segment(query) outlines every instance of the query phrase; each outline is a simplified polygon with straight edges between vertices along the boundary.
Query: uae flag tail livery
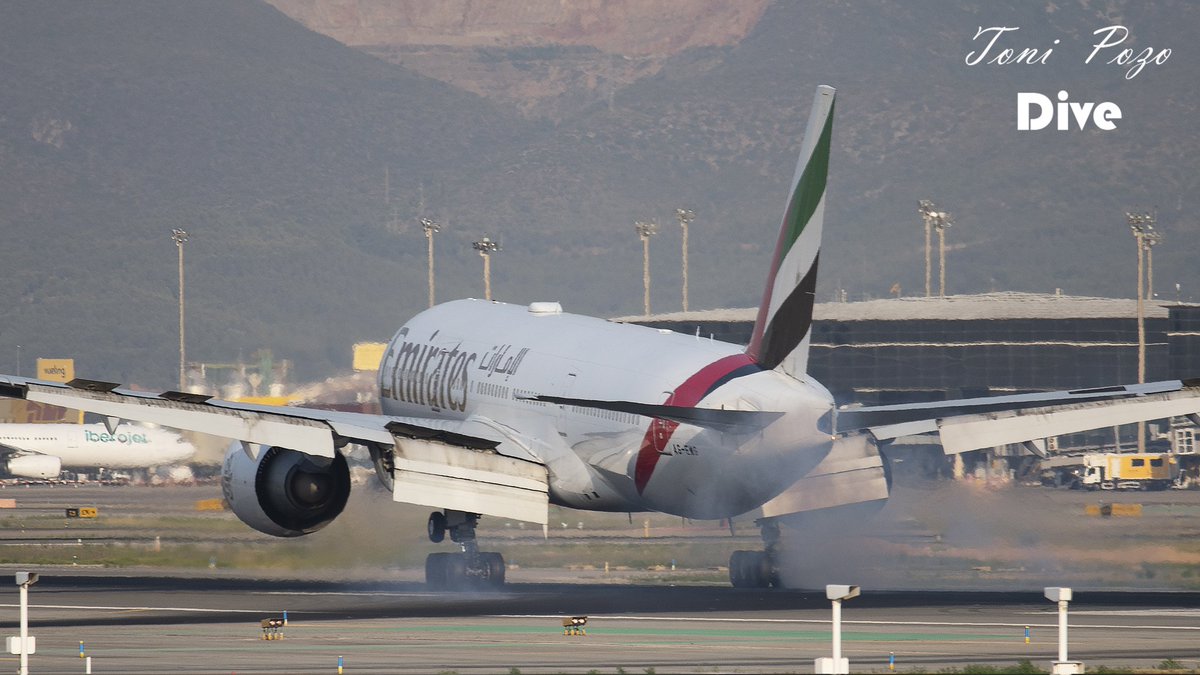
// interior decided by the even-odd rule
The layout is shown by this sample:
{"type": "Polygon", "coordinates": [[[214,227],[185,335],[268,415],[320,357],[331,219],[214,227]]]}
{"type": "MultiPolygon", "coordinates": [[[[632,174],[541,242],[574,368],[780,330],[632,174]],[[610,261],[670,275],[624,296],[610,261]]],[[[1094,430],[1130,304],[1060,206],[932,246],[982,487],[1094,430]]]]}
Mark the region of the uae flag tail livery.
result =
{"type": "Polygon", "coordinates": [[[775,369],[797,378],[806,373],[825,201],[825,195],[830,152],[835,93],[833,87],[819,86],[805,133],[799,161],[792,182],[780,232],[764,294],[746,354],[764,368],[775,369]]]}

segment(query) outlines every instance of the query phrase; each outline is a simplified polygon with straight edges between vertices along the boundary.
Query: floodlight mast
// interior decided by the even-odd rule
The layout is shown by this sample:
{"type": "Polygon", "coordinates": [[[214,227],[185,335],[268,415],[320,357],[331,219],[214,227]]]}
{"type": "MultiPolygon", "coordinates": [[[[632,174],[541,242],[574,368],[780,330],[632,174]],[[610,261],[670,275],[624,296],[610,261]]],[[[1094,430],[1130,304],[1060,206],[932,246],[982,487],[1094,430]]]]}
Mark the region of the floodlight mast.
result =
{"type": "Polygon", "coordinates": [[[491,301],[492,297],[491,289],[490,256],[494,253],[501,250],[500,246],[486,235],[479,241],[473,242],[473,248],[478,251],[483,260],[484,268],[485,300],[491,301]]]}
{"type": "Polygon", "coordinates": [[[649,255],[649,243],[650,237],[656,234],[658,230],[658,223],[655,221],[637,221],[634,225],[637,233],[643,244],[643,281],[644,291],[643,298],[644,316],[650,316],[650,278],[649,255]]]}
{"type": "Polygon", "coordinates": [[[1163,242],[1163,234],[1158,230],[1152,224],[1143,235],[1143,245],[1145,249],[1147,258],[1146,281],[1146,298],[1153,303],[1155,295],[1154,293],[1153,272],[1153,247],[1163,242]]]}
{"type": "MultiPolygon", "coordinates": [[[[1138,342],[1138,383],[1145,383],[1146,347],[1144,312],[1145,288],[1145,254],[1149,247],[1145,242],[1145,238],[1148,232],[1152,230],[1156,220],[1155,214],[1151,212],[1126,212],[1127,222],[1136,241],[1137,249],[1137,320],[1138,342]]],[[[1138,432],[1137,447],[1139,453],[1145,453],[1145,422],[1141,420],[1138,424],[1138,432]]]]}
{"type": "Polygon", "coordinates": [[[931,200],[919,200],[918,211],[922,218],[924,223],[925,245],[925,297],[931,297],[931,269],[932,265],[931,260],[931,236],[933,221],[933,216],[936,212],[936,208],[931,200]]]}
{"type": "Polygon", "coordinates": [[[428,299],[429,307],[433,307],[435,302],[434,248],[433,235],[441,230],[441,224],[434,221],[426,217],[422,217],[419,221],[427,239],[428,265],[428,299]]]}
{"type": "Polygon", "coordinates": [[[184,249],[183,244],[188,241],[188,234],[184,229],[176,228],[172,230],[172,239],[176,244],[178,252],[178,277],[179,299],[179,360],[178,389],[181,393],[186,390],[185,355],[185,317],[184,294],[184,249]]]}
{"type": "Polygon", "coordinates": [[[689,293],[688,278],[689,269],[688,262],[688,239],[689,225],[695,218],[695,214],[691,209],[677,208],[676,215],[682,229],[682,310],[686,312],[689,308],[688,297],[689,293]]]}
{"type": "MultiPolygon", "coordinates": [[[[1155,229],[1156,217],[1152,211],[1150,221],[1142,237],[1142,246],[1146,255],[1146,283],[1145,298],[1152,302],[1154,301],[1153,282],[1153,247],[1162,242],[1163,236],[1159,231],[1155,229]]],[[[1140,345],[1140,356],[1141,368],[1144,372],[1145,353],[1144,311],[1142,317],[1143,328],[1140,332],[1141,336],[1140,345]]],[[[1146,422],[1140,421],[1139,426],[1139,452],[1141,452],[1145,436],[1144,430],[1146,422]]]]}
{"type": "Polygon", "coordinates": [[[946,294],[945,246],[945,230],[953,224],[950,214],[946,212],[935,212],[934,226],[937,230],[939,242],[939,297],[944,298],[946,294]]]}

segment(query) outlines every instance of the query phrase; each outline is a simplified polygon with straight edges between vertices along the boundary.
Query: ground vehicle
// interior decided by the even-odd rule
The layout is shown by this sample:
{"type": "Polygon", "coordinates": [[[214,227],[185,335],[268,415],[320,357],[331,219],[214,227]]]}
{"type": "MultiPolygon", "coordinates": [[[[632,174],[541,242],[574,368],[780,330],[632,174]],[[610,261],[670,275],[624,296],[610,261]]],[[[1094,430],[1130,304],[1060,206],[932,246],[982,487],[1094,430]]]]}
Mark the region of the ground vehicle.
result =
{"type": "Polygon", "coordinates": [[[1080,480],[1081,486],[1089,490],[1102,489],[1108,490],[1117,489],[1142,489],[1157,490],[1169,488],[1178,474],[1178,464],[1172,455],[1165,453],[1097,453],[1083,456],[1083,470],[1080,480]]]}

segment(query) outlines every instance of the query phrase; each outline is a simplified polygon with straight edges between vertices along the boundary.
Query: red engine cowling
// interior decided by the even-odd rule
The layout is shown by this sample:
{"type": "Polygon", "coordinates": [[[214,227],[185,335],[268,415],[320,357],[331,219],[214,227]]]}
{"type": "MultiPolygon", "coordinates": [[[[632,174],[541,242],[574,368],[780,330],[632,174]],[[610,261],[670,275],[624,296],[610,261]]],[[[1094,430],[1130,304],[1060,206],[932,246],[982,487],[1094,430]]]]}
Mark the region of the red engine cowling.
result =
{"type": "Polygon", "coordinates": [[[222,485],[225,498],[233,511],[244,523],[261,532],[280,537],[295,537],[315,532],[331,522],[344,508],[348,500],[351,485],[347,462],[340,453],[331,459],[275,446],[262,451],[253,460],[240,443],[234,443],[225,454],[222,476],[222,485]]]}

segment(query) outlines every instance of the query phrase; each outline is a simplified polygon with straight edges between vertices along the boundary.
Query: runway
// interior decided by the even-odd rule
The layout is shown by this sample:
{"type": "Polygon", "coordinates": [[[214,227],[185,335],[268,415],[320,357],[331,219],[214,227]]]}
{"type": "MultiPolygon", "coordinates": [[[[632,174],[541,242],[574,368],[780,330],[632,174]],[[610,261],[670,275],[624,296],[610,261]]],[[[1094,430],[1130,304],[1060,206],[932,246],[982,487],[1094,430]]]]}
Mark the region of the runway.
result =
{"type": "MultiPolygon", "coordinates": [[[[830,654],[830,606],[819,591],[751,591],[728,588],[515,583],[502,592],[482,594],[433,594],[419,584],[54,574],[48,569],[30,593],[30,631],[39,641],[30,665],[33,673],[83,673],[78,644],[82,641],[96,673],[336,673],[340,655],[346,675],[362,673],[544,673],[812,672],[813,659],[830,654]],[[262,641],[259,620],[286,612],[289,620],[282,640],[262,641]],[[588,615],[587,636],[563,636],[562,616],[588,615]]],[[[868,590],[844,606],[844,650],[855,672],[888,672],[888,657],[894,651],[897,671],[934,670],[971,664],[1011,665],[1024,658],[1048,670],[1057,646],[1055,607],[1037,593],[883,592],[868,590]]],[[[1078,592],[1071,606],[1071,658],[1095,666],[1153,667],[1170,658],[1192,669],[1200,658],[1200,593],[1100,593],[1078,592]]],[[[4,635],[16,635],[17,591],[12,585],[1,610],[4,635]]],[[[4,656],[2,668],[16,665],[16,656],[4,656]]]]}

